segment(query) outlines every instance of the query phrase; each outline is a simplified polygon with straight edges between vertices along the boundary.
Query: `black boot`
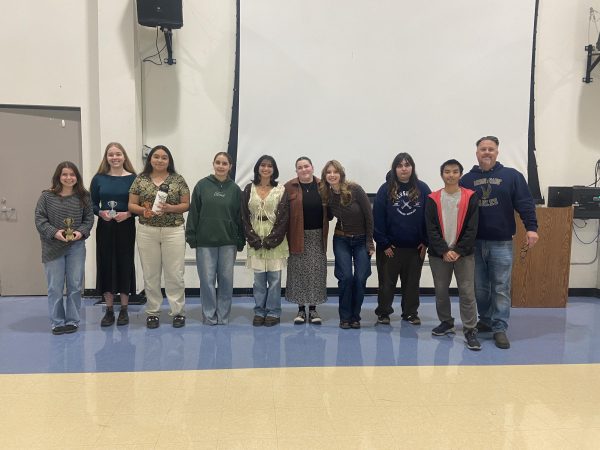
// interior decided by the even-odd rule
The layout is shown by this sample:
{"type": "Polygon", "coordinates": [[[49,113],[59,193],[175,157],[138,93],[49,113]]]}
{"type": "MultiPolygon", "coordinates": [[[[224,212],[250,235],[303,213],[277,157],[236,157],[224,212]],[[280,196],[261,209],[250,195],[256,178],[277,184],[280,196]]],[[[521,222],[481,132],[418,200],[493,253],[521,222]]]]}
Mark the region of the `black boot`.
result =
{"type": "Polygon", "coordinates": [[[111,326],[114,324],[115,320],[114,311],[112,307],[107,307],[107,309],[104,316],[101,321],[101,327],[106,327],[111,326]]]}
{"type": "Polygon", "coordinates": [[[128,308],[127,306],[121,306],[117,321],[117,326],[127,325],[129,323],[128,308]]]}

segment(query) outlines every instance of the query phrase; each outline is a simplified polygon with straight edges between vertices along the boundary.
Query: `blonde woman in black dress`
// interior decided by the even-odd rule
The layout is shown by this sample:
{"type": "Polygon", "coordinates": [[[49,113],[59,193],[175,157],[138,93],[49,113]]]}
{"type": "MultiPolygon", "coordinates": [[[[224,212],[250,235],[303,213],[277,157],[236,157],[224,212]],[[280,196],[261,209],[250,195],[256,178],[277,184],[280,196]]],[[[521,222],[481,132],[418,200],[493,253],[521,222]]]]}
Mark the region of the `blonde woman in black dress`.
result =
{"type": "Polygon", "coordinates": [[[134,216],[128,211],[128,202],[129,190],[136,177],[135,171],[122,144],[112,141],[106,147],[102,161],[91,183],[90,190],[94,214],[98,216],[96,235],[96,261],[97,271],[96,282],[97,292],[101,293],[106,303],[106,311],[100,326],[105,327],[115,324],[115,316],[113,307],[115,294],[120,296],[120,309],[117,321],[118,326],[129,324],[128,308],[129,296],[136,293],[134,254],[136,228],[134,216]]]}

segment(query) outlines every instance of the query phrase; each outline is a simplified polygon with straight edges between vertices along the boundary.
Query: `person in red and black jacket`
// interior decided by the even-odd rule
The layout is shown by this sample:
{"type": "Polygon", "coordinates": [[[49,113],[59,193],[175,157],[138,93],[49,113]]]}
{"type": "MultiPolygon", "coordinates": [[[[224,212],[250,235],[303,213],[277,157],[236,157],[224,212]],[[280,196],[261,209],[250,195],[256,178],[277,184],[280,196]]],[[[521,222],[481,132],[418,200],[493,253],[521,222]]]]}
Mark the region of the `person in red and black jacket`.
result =
{"type": "Polygon", "coordinates": [[[458,186],[464,167],[456,160],[452,159],[443,163],[440,170],[445,187],[430,194],[427,199],[425,207],[425,218],[429,244],[428,250],[430,267],[433,275],[436,300],[436,308],[440,324],[431,331],[434,336],[442,336],[455,332],[454,319],[451,314],[449,288],[453,272],[458,284],[460,312],[467,347],[472,350],[480,350],[481,346],[477,339],[477,306],[475,297],[474,280],[475,271],[474,248],[478,225],[478,199],[474,191],[458,186]]]}

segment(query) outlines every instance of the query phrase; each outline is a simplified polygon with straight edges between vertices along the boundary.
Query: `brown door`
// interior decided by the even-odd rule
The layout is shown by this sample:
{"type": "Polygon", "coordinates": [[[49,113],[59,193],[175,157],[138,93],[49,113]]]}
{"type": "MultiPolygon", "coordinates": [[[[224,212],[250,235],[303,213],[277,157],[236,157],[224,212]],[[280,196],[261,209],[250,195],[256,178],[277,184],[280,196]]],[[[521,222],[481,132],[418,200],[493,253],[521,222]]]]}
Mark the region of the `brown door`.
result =
{"type": "Polygon", "coordinates": [[[44,107],[26,107],[0,106],[0,152],[2,156],[0,160],[1,173],[0,178],[0,296],[33,295],[44,295],[47,291],[41,258],[41,249],[39,237],[34,222],[34,210],[41,191],[50,187],[50,180],[58,163],[65,160],[73,161],[81,169],[81,117],[79,109],[55,109],[44,107]]]}

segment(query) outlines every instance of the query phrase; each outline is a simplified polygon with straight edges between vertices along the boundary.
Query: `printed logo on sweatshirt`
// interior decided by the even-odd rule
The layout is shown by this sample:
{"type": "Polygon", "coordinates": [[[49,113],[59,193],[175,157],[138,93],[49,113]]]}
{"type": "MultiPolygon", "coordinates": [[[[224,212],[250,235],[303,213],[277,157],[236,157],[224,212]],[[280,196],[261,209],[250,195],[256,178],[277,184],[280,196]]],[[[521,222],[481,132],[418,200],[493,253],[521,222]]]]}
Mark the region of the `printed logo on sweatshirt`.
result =
{"type": "Polygon", "coordinates": [[[492,194],[493,185],[499,186],[502,182],[502,179],[498,178],[483,178],[474,181],[474,188],[480,187],[479,206],[484,207],[494,206],[498,205],[498,200],[496,197],[490,198],[492,194]]]}
{"type": "Polygon", "coordinates": [[[421,201],[416,201],[410,200],[409,193],[408,191],[401,191],[392,206],[395,207],[398,213],[404,216],[409,216],[417,212],[417,208],[421,208],[421,201]]]}
{"type": "Polygon", "coordinates": [[[226,194],[224,192],[216,191],[215,191],[213,196],[215,197],[219,197],[224,198],[226,197],[226,194]]]}

